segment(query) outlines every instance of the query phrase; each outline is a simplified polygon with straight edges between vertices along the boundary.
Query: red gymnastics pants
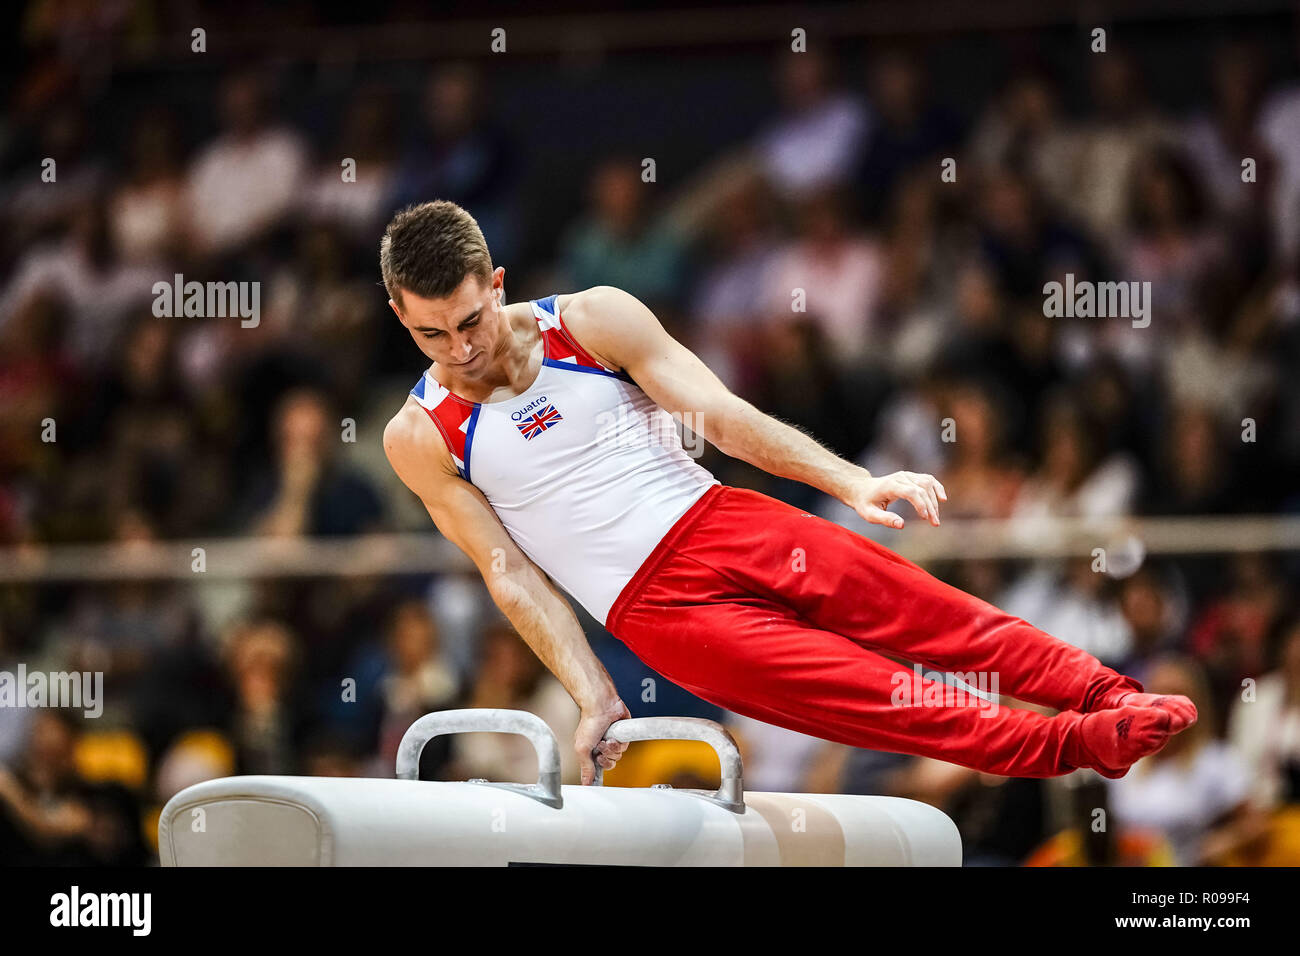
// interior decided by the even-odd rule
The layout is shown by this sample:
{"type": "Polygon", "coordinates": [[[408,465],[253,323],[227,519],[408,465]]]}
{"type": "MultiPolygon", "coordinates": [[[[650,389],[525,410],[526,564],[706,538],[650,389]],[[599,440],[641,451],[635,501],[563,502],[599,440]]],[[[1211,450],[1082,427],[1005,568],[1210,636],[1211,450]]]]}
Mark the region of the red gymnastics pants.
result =
{"type": "Polygon", "coordinates": [[[607,628],[649,666],[697,696],[729,710],[816,737],[861,748],[928,756],[997,775],[1050,778],[1078,768],[1078,724],[1097,698],[1119,687],[1141,692],[1143,685],[1106,667],[1090,655],[936,578],[888,549],[842,527],[755,492],[716,484],[676,523],[621,592],[607,619],[607,628]],[[1061,711],[1053,716],[971,698],[956,706],[906,706],[937,698],[912,694],[913,669],[883,655],[890,654],[943,673],[996,675],[998,693],[1061,711]]]}

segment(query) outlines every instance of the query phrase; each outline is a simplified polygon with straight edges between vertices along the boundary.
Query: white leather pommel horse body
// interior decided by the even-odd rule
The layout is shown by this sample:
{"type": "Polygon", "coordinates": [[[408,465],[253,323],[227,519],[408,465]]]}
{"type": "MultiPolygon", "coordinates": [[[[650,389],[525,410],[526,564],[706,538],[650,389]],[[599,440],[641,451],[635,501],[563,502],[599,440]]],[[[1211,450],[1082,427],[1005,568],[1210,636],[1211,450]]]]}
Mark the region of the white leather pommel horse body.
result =
{"type": "Polygon", "coordinates": [[[718,791],[602,787],[599,768],[594,786],[561,785],[559,750],[551,729],[533,713],[496,709],[465,709],[430,713],[410,726],[399,747],[396,779],[277,776],[238,776],[203,782],[179,792],[165,805],[159,823],[159,852],[163,866],[497,866],[520,865],[763,866],[961,866],[961,842],[956,826],[942,811],[916,800],[879,796],[743,792],[740,753],[728,731],[712,721],[690,718],[638,718],[614,722],[604,736],[612,740],[688,739],[709,742],[719,754],[722,784],[718,791]],[[436,735],[481,731],[518,733],[536,747],[540,777],[535,784],[419,781],[420,751],[436,735]]]}

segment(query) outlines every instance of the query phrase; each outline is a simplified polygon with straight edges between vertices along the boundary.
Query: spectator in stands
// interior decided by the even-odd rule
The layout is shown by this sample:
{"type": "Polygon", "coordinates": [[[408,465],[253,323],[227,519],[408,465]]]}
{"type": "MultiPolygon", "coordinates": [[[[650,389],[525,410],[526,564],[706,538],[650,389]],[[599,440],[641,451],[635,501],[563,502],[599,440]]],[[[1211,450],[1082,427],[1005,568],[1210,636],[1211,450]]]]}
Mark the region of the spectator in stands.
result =
{"type": "MultiPolygon", "coordinates": [[[[372,285],[349,270],[349,249],[345,224],[304,224],[296,233],[295,254],[274,271],[266,285],[265,314],[257,333],[266,337],[265,347],[306,359],[329,385],[336,400],[351,400],[366,384],[367,375],[375,362],[376,343],[382,339],[381,315],[372,285]]],[[[248,338],[246,331],[230,326],[231,337],[248,338]]]]}
{"type": "Polygon", "coordinates": [[[798,224],[797,236],[778,251],[764,280],[766,310],[774,317],[806,312],[821,328],[831,347],[835,363],[847,367],[863,360],[865,352],[877,343],[876,311],[883,290],[885,258],[879,240],[862,232],[849,219],[843,192],[829,189],[806,196],[795,208],[798,224]]]}
{"type": "Polygon", "coordinates": [[[903,49],[883,50],[873,57],[868,67],[868,83],[875,116],[863,157],[854,177],[863,216],[866,222],[877,222],[888,208],[887,202],[901,176],[910,170],[931,162],[937,175],[940,158],[955,156],[962,132],[960,122],[953,111],[930,101],[925,72],[918,58],[903,49]]]}
{"type": "Polygon", "coordinates": [[[1258,121],[1264,91],[1261,50],[1253,44],[1229,40],[1214,51],[1210,68],[1213,92],[1213,105],[1194,115],[1181,132],[1187,157],[1195,166],[1214,210],[1227,221],[1252,216],[1266,192],[1256,186],[1270,182],[1273,158],[1266,143],[1260,137],[1258,121]],[[1243,180],[1243,160],[1246,156],[1255,159],[1256,183],[1243,180]]]}
{"type": "Polygon", "coordinates": [[[679,304],[688,282],[685,239],[671,224],[656,217],[650,198],[654,185],[642,181],[640,162],[632,156],[606,160],[595,169],[589,188],[590,211],[566,231],[561,243],[559,266],[568,287],[578,289],[604,284],[616,285],[639,298],[652,308],[679,304]]]}
{"type": "MultiPolygon", "coordinates": [[[[42,291],[29,298],[11,314],[8,323],[0,322],[0,482],[33,471],[48,450],[31,441],[31,436],[40,432],[42,420],[62,410],[62,398],[77,379],[76,368],[70,356],[61,344],[66,322],[66,311],[61,308],[55,291],[42,291]]],[[[9,520],[17,524],[18,514],[10,514],[9,520]]]]}
{"type": "MultiPolygon", "coordinates": [[[[1098,270],[1098,256],[1088,237],[1042,202],[1025,175],[1003,170],[993,170],[982,174],[974,190],[980,255],[996,275],[996,287],[1009,297],[1043,302],[1043,284],[1069,273],[1080,279],[1092,277],[1098,270]]],[[[1093,332],[1091,325],[1084,332],[1093,332]]]]}
{"type": "Polygon", "coordinates": [[[1038,193],[1057,207],[1066,207],[1070,198],[1068,177],[1073,159],[1075,131],[1060,114],[1060,91],[1050,74],[1035,64],[1013,75],[1003,90],[987,108],[971,135],[968,151],[980,175],[1003,169],[1024,176],[1038,193]]]}
{"type": "Polygon", "coordinates": [[[872,127],[872,114],[859,95],[836,88],[832,75],[833,65],[830,59],[816,48],[782,57],[776,76],[777,93],[782,113],[761,131],[753,144],[763,173],[782,199],[795,206],[810,193],[849,183],[872,127]]]}
{"type": "Polygon", "coordinates": [[[1128,654],[1116,669],[1145,683],[1152,666],[1164,656],[1185,650],[1185,610],[1167,574],[1145,563],[1133,574],[1123,580],[1120,586],[1119,606],[1131,633],[1131,646],[1128,654]]]}
{"type": "Polygon", "coordinates": [[[154,266],[161,277],[169,272],[168,266],[177,264],[186,225],[184,179],[180,145],[173,115],[163,110],[150,108],[136,118],[131,134],[126,171],[109,198],[109,218],[114,248],[122,261],[154,266]]]}
{"type": "Polygon", "coordinates": [[[1143,510],[1149,514],[1182,515],[1230,513],[1237,510],[1233,462],[1219,422],[1206,408],[1190,405],[1174,408],[1171,419],[1162,431],[1159,457],[1143,502],[1143,510]]]}
{"type": "Polygon", "coordinates": [[[1114,579],[1094,568],[1095,557],[1084,556],[1067,560],[1060,566],[1041,562],[1031,566],[994,603],[1008,612],[1025,620],[1055,637],[1081,648],[1113,668],[1132,653],[1132,629],[1118,607],[1114,579]]]}
{"type": "MultiPolygon", "coordinates": [[[[304,179],[301,207],[304,217],[311,222],[321,222],[335,225],[357,246],[368,252],[373,235],[379,233],[395,205],[394,195],[398,181],[396,122],[392,100],[387,88],[370,84],[355,91],[346,104],[343,119],[332,147],[304,179]],[[354,169],[345,168],[344,163],[349,160],[356,165],[354,169]]],[[[429,195],[446,198],[440,191],[429,195]]]]}
{"type": "Polygon", "coordinates": [[[105,207],[98,197],[75,208],[70,229],[63,238],[39,244],[24,252],[0,296],[0,331],[27,307],[33,297],[49,296],[67,307],[70,321],[65,338],[72,358],[81,364],[92,367],[107,357],[123,322],[132,309],[153,302],[152,283],[159,279],[156,270],[137,264],[127,265],[117,261],[110,242],[105,207]]]}
{"type": "Polygon", "coordinates": [[[1214,735],[1215,710],[1202,669],[1191,659],[1170,656],[1154,667],[1145,688],[1149,693],[1186,695],[1196,703],[1200,716],[1198,723],[1159,751],[1135,764],[1124,778],[1108,781],[1115,824],[1124,829],[1157,832],[1169,839],[1178,866],[1215,865],[1227,854],[1259,838],[1263,825],[1259,810],[1251,805],[1249,773],[1238,755],[1214,735]]]}
{"type": "Polygon", "coordinates": [[[280,774],[296,772],[302,727],[293,688],[296,647],[294,638],[287,628],[275,621],[266,620],[235,627],[227,640],[226,657],[229,682],[233,691],[234,705],[230,718],[229,729],[239,774],[280,774]]]}
{"type": "Polygon", "coordinates": [[[1133,168],[1156,144],[1177,142],[1177,129],[1152,107],[1138,63],[1129,51],[1111,48],[1104,54],[1089,57],[1091,111],[1073,142],[1070,186],[1065,195],[1069,212],[1098,238],[1104,249],[1113,250],[1123,231],[1127,205],[1127,190],[1133,168]]]}
{"type": "MultiPolygon", "coordinates": [[[[1245,678],[1257,679],[1268,669],[1274,637],[1282,628],[1291,601],[1274,561],[1262,554],[1243,553],[1231,557],[1231,579],[1227,592],[1205,605],[1191,623],[1188,640],[1188,650],[1206,670],[1219,714],[1224,715],[1238,697],[1245,678]]],[[[1224,728],[1220,725],[1214,729],[1222,735],[1224,728]]]]}
{"type": "Polygon", "coordinates": [[[339,460],[335,427],[325,398],[320,392],[302,388],[283,397],[274,414],[275,465],[256,485],[248,506],[252,527],[257,533],[284,536],[356,534],[375,529],[382,516],[382,503],[366,478],[339,460]]]}
{"type": "Polygon", "coordinates": [[[110,173],[107,162],[92,138],[87,113],[75,99],[67,96],[40,109],[37,136],[37,155],[41,158],[42,176],[34,176],[28,168],[13,178],[4,191],[5,244],[17,249],[47,241],[53,233],[65,230],[82,209],[94,203],[102,194],[110,173]],[[45,159],[55,160],[52,168],[45,164],[45,159]],[[51,181],[46,178],[50,173],[56,178],[51,181]],[[53,183],[59,184],[57,189],[50,188],[53,183]]]}
{"type": "Polygon", "coordinates": [[[26,749],[17,765],[12,768],[0,767],[0,858],[12,865],[88,865],[87,844],[95,818],[89,803],[90,788],[78,775],[73,758],[77,732],[72,719],[66,712],[55,709],[41,709],[34,716],[26,749]]]}
{"type": "Polygon", "coordinates": [[[1012,508],[1012,516],[1027,521],[1048,516],[1094,518],[1112,517],[1131,513],[1137,498],[1140,476],[1136,462],[1122,451],[1106,455],[1088,421],[1086,413],[1073,396],[1062,393],[1051,399],[1042,424],[1040,464],[1019,490],[1012,508]]]}
{"type": "Polygon", "coordinates": [[[199,151],[190,168],[187,184],[187,226],[195,252],[201,256],[214,256],[236,251],[240,245],[263,236],[295,208],[308,156],[297,132],[273,123],[267,112],[268,91],[258,74],[244,71],[225,80],[220,93],[222,133],[199,151]]]}
{"type": "Polygon", "coordinates": [[[492,119],[480,71],[468,63],[450,63],[437,65],[428,75],[419,109],[421,124],[414,129],[411,141],[405,144],[394,184],[393,208],[442,198],[458,203],[476,218],[497,263],[512,263],[518,246],[518,207],[514,194],[517,179],[515,153],[519,148],[492,119]]]}
{"type": "Polygon", "coordinates": [[[989,388],[976,384],[958,384],[947,391],[942,418],[952,421],[951,438],[944,446],[950,457],[943,467],[945,488],[950,490],[951,513],[955,517],[980,518],[1007,518],[1024,477],[1008,455],[1005,440],[1005,423],[1008,417],[1004,406],[989,388]]]}
{"type": "Polygon", "coordinates": [[[97,478],[107,516],[135,510],[166,539],[209,524],[227,504],[223,479],[225,468],[207,446],[208,436],[201,434],[201,414],[184,382],[177,358],[178,328],[174,320],[145,313],[134,318],[120,342],[112,365],[100,379],[89,408],[79,410],[81,429],[95,442],[89,451],[100,463],[97,478]]]}
{"type": "Polygon", "coordinates": [[[1102,333],[1110,348],[1132,365],[1146,368],[1184,336],[1201,334],[1207,323],[1205,291],[1213,274],[1228,255],[1228,236],[1207,218],[1203,190],[1185,156],[1173,147],[1158,147],[1135,160],[1130,170],[1128,231],[1116,240],[1119,275],[1124,281],[1150,283],[1147,303],[1153,323],[1149,328],[1135,328],[1131,322],[1107,322],[1102,333]]]}
{"type": "Polygon", "coordinates": [[[1293,618],[1285,631],[1274,667],[1260,677],[1252,688],[1244,688],[1232,704],[1229,726],[1228,740],[1245,765],[1251,785],[1251,796],[1258,807],[1268,810],[1284,804],[1300,805],[1300,618],[1293,618]]]}
{"type": "MultiPolygon", "coordinates": [[[[1274,261],[1281,271],[1290,272],[1295,266],[1300,250],[1300,85],[1293,82],[1269,92],[1261,108],[1256,129],[1257,135],[1267,148],[1273,171],[1268,184],[1274,245],[1274,261]]],[[[1300,42],[1300,30],[1295,39],[1300,42]]]]}

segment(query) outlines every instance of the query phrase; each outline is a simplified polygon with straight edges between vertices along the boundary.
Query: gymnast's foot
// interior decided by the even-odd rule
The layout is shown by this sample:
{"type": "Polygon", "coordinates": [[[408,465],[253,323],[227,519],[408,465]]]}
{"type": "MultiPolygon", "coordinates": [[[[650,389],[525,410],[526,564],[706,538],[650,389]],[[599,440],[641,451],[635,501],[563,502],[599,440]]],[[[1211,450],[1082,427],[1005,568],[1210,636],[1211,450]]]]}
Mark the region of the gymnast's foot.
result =
{"type": "Polygon", "coordinates": [[[1073,766],[1091,768],[1109,779],[1117,779],[1126,775],[1131,765],[1141,758],[1157,752],[1165,746],[1172,734],[1173,715],[1168,708],[1126,705],[1122,707],[1088,713],[1076,726],[1073,752],[1070,761],[1073,766]]]}
{"type": "Polygon", "coordinates": [[[1094,712],[1125,707],[1139,707],[1158,708],[1168,711],[1171,717],[1170,733],[1177,733],[1196,723],[1198,718],[1197,709],[1190,699],[1181,695],[1160,695],[1122,690],[1118,690],[1098,698],[1088,712],[1094,712]]]}

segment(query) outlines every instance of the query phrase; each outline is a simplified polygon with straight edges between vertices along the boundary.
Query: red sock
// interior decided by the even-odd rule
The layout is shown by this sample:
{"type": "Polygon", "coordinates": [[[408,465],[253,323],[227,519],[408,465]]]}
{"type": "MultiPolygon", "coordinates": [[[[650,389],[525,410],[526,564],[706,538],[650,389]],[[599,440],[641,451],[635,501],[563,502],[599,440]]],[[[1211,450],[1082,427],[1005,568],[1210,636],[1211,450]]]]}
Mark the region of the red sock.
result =
{"type": "Polygon", "coordinates": [[[1074,766],[1091,768],[1111,779],[1123,777],[1134,762],[1163,748],[1172,734],[1172,714],[1168,709],[1142,706],[1124,706],[1119,708],[1097,711],[1087,714],[1077,727],[1076,746],[1069,760],[1074,766]]]}
{"type": "Polygon", "coordinates": [[[1179,695],[1159,695],[1121,690],[1103,695],[1094,703],[1089,712],[1126,707],[1152,707],[1167,710],[1172,718],[1171,732],[1176,733],[1196,723],[1198,718],[1197,708],[1189,698],[1179,695]]]}

